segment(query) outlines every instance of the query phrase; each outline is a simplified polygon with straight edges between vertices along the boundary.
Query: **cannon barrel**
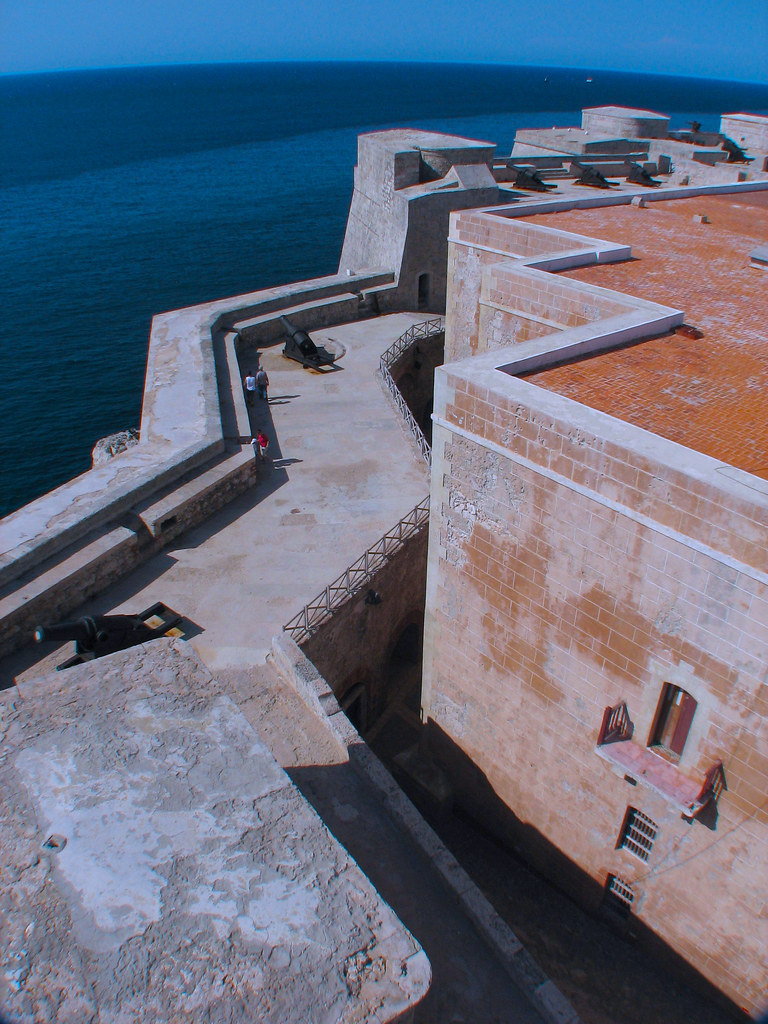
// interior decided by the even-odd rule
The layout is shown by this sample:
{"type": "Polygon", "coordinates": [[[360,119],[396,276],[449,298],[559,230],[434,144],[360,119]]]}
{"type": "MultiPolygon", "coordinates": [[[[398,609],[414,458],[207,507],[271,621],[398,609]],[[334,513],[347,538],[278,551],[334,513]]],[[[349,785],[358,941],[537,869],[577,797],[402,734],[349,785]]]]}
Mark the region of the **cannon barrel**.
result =
{"type": "Polygon", "coordinates": [[[314,355],[317,351],[317,347],[306,331],[295,327],[285,316],[281,315],[280,322],[291,337],[305,355],[314,355]]]}
{"type": "Polygon", "coordinates": [[[78,620],[37,627],[34,632],[34,638],[37,643],[74,640],[80,644],[85,645],[96,641],[99,631],[96,621],[90,617],[85,617],[78,620]]]}
{"type": "Polygon", "coordinates": [[[107,616],[87,616],[75,621],[60,623],[48,626],[40,626],[33,632],[36,642],[76,640],[76,649],[80,654],[93,652],[99,655],[116,651],[152,638],[157,634],[148,626],[140,616],[132,615],[109,615],[107,616]]]}

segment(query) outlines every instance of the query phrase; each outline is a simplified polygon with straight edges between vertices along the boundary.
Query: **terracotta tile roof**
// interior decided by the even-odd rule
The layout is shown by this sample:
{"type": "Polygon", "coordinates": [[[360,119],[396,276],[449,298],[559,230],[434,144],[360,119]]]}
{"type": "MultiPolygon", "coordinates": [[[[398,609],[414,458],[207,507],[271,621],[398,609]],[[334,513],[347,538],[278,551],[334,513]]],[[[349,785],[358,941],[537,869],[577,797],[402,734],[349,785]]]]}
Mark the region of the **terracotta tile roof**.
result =
{"type": "Polygon", "coordinates": [[[633,246],[633,259],[621,264],[599,265],[568,272],[568,276],[656,301],[685,311],[687,323],[704,331],[701,339],[670,335],[529,376],[528,380],[757,475],[768,479],[768,273],[749,266],[749,252],[768,241],[768,191],[651,202],[646,208],[614,207],[571,211],[531,217],[533,222],[633,246]],[[697,214],[705,214],[710,223],[694,222],[697,214]]]}

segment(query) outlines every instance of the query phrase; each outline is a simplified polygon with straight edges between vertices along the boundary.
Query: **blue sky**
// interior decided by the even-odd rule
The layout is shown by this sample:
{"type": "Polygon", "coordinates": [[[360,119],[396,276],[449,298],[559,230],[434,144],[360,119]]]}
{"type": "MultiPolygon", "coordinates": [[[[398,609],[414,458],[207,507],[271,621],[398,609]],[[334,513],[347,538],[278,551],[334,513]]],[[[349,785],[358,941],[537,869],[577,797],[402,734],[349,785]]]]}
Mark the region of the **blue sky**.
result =
{"type": "Polygon", "coordinates": [[[326,0],[0,0],[0,72],[7,73],[150,64],[275,60],[409,60],[493,62],[626,70],[768,82],[768,0],[551,0],[326,0]]]}

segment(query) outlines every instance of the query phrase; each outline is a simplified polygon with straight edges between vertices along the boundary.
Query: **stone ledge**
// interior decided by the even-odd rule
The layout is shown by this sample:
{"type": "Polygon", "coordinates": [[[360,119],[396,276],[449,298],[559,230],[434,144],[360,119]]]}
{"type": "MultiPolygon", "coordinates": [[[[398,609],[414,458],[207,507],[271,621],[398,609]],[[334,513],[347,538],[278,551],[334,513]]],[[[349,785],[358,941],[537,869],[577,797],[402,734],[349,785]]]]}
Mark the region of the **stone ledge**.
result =
{"type": "Polygon", "coordinates": [[[152,537],[165,543],[201,521],[236,495],[254,484],[258,475],[256,461],[249,445],[179,486],[163,497],[136,511],[152,537]]]}
{"type": "MultiPolygon", "coordinates": [[[[516,984],[544,1019],[553,1024],[581,1024],[580,1019],[571,1005],[547,977],[434,831],[425,821],[382,763],[361,738],[344,714],[327,715],[328,724],[341,745],[346,747],[350,763],[379,794],[388,812],[406,831],[437,871],[444,885],[454,895],[485,941],[493,950],[516,984]]],[[[274,637],[268,659],[288,684],[292,686],[314,713],[324,717],[321,698],[331,691],[326,681],[292,639],[284,634],[274,637]]]]}
{"type": "Polygon", "coordinates": [[[50,568],[19,586],[16,590],[0,599],[0,621],[2,625],[2,640],[0,644],[0,657],[32,640],[32,630],[39,624],[48,620],[59,621],[66,610],[79,604],[119,577],[140,558],[140,539],[133,530],[120,526],[93,537],[84,545],[50,568]]]}

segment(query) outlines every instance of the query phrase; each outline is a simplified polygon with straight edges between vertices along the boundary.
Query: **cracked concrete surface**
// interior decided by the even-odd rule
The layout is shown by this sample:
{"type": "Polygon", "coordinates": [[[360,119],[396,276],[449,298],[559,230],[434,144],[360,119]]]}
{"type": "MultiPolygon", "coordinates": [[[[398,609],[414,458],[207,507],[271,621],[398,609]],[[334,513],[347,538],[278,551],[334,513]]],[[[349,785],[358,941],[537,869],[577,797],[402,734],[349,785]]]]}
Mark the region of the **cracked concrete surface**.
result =
{"type": "Polygon", "coordinates": [[[427,958],[344,849],[336,842],[246,721],[230,689],[213,678],[187,644],[161,641],[25,685],[22,697],[11,691],[2,699],[0,773],[4,797],[0,805],[2,961],[0,1007],[12,1020],[117,1022],[153,1019],[159,1024],[176,1020],[357,1022],[395,1019],[424,995],[431,975],[427,958]]]}

